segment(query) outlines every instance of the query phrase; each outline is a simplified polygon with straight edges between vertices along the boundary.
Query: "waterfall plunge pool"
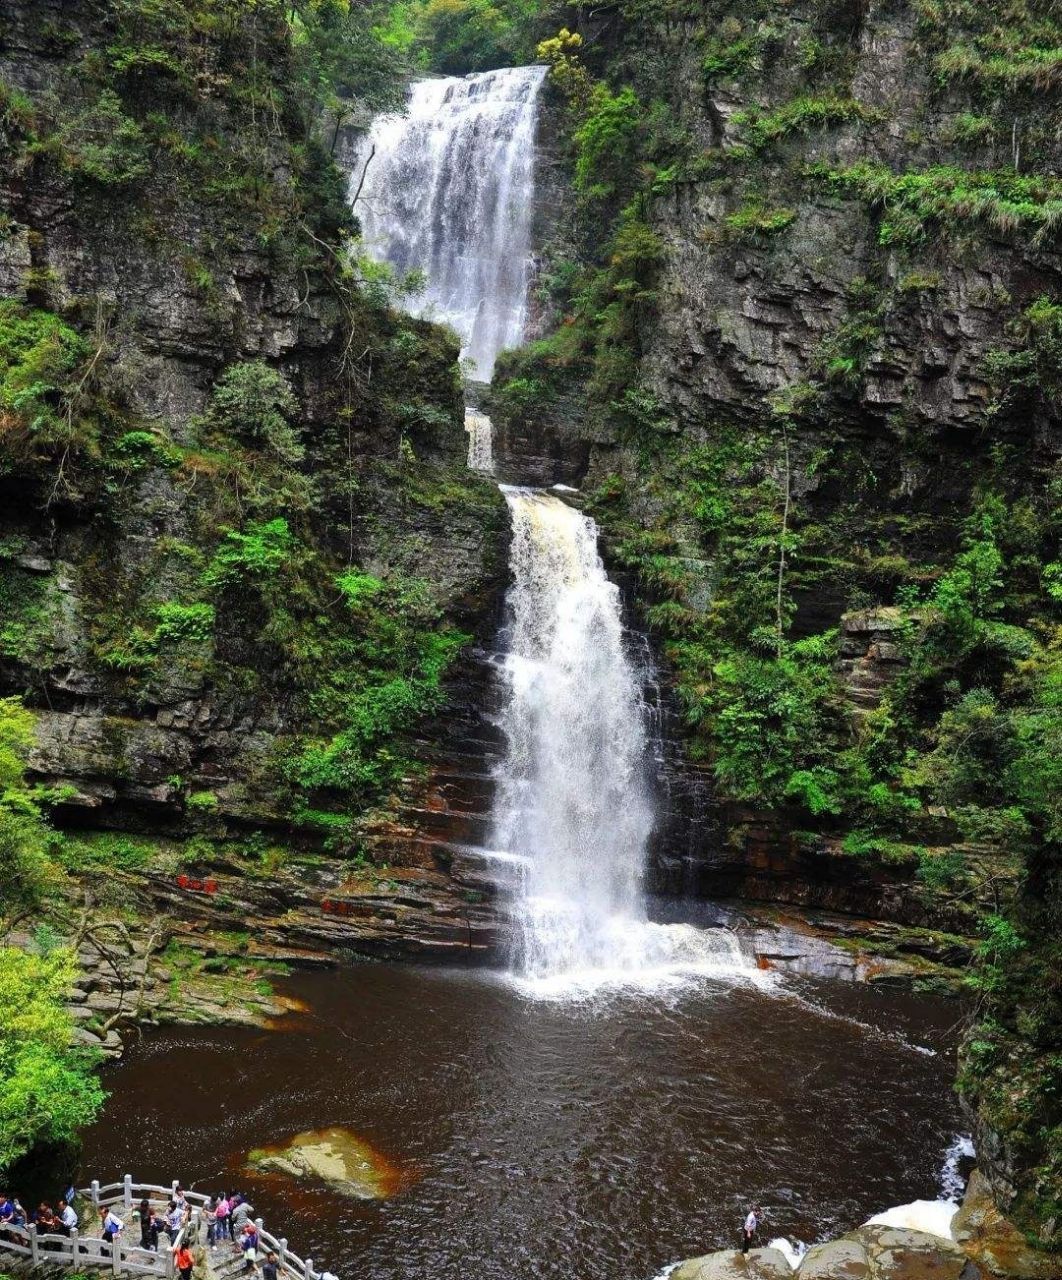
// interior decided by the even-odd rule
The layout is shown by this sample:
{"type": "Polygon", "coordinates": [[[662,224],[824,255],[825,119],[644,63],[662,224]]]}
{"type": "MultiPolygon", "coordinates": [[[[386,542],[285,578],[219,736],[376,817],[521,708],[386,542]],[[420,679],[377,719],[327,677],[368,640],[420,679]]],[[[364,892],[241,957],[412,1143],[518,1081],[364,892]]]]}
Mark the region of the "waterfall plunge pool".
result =
{"type": "Polygon", "coordinates": [[[942,1165],[961,1122],[952,1090],[956,1004],[855,983],[784,975],[769,985],[722,973],[654,991],[618,988],[588,1000],[534,1000],[499,972],[366,964],[336,972],[297,976],[283,985],[309,1008],[273,1031],[227,1028],[150,1030],[104,1078],[111,1095],[101,1122],[86,1135],[83,1168],[104,1180],[128,1171],[140,1180],[194,1184],[198,1190],[242,1189],[272,1230],[345,1280],[467,1280],[648,1280],[670,1261],[734,1244],[749,1199],[767,1209],[766,1233],[808,1241],[844,1232],[886,1207],[939,1194],[942,1165]],[[395,1195],[375,1202],[351,1201],[325,1187],[244,1171],[247,1151],[332,1125],[348,1128],[382,1155],[395,1173],[395,1195]]]}

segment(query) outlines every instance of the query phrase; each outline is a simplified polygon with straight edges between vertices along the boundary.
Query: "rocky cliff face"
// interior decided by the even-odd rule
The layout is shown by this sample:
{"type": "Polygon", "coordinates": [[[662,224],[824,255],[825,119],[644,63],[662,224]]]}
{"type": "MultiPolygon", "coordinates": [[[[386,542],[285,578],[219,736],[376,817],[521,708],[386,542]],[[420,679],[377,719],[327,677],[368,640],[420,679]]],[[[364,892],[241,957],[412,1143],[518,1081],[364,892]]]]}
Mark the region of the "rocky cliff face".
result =
{"type": "Polygon", "coordinates": [[[538,277],[544,309],[557,323],[537,344],[499,364],[491,397],[501,440],[549,481],[580,483],[668,674],[709,839],[682,856],[657,848],[660,879],[701,889],[837,907],[968,935],[990,930],[987,1009],[963,1085],[982,1111],[984,1164],[997,1193],[1050,1231],[1058,1170],[1049,1139],[1059,1119],[1046,1084],[1059,1018],[1051,996],[1029,997],[1028,976],[1048,961],[1043,923],[1057,880],[1057,810],[1034,796],[1059,729],[1053,687],[1059,616],[1050,583],[1058,555],[1060,251],[1058,23],[1051,5],[1028,0],[1001,17],[978,3],[715,3],[701,7],[635,1],[594,15],[551,48],[556,134],[567,140],[573,190],[538,277]],[[1007,1092],[1004,1064],[1020,1061],[1024,1085],[1007,1092]]]}
{"type": "MultiPolygon", "coordinates": [[[[469,713],[472,637],[492,630],[506,571],[507,515],[494,486],[466,474],[456,347],[438,328],[402,317],[384,280],[365,281],[347,247],[353,227],[342,177],[305,119],[297,51],[279,6],[216,15],[192,4],[161,15],[152,6],[8,4],[0,28],[0,95],[3,105],[0,262],[3,451],[0,467],[0,692],[23,695],[38,714],[32,775],[52,791],[59,825],[92,831],[129,831],[149,871],[152,838],[175,839],[181,851],[164,873],[270,875],[263,851],[312,862],[326,846],[342,870],[320,882],[317,900],[345,882],[344,859],[371,854],[384,864],[404,859],[393,818],[400,804],[415,808],[427,783],[418,760],[437,754],[452,722],[469,713]],[[428,712],[440,714],[431,737],[417,736],[428,712]]],[[[440,863],[426,869],[429,897],[465,902],[440,863]]],[[[416,936],[409,909],[375,914],[384,934],[416,936]]],[[[358,931],[323,918],[322,929],[357,945],[358,931]]]]}

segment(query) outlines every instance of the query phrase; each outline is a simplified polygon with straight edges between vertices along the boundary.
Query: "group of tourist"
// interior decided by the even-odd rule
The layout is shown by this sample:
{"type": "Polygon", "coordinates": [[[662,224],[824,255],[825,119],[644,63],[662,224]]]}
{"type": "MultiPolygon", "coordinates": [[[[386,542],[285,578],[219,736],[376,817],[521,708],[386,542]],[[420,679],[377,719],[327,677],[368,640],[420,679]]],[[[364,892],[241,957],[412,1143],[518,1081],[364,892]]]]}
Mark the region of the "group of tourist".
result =
{"type": "Polygon", "coordinates": [[[0,1190],[0,1233],[6,1228],[26,1228],[33,1224],[41,1233],[69,1236],[71,1230],[78,1225],[78,1216],[73,1204],[76,1193],[71,1185],[54,1205],[43,1201],[35,1210],[27,1211],[22,1205],[17,1195],[0,1190]]]}
{"type": "MultiPolygon", "coordinates": [[[[278,1261],[275,1252],[268,1250],[260,1264],[261,1241],[259,1229],[253,1217],[253,1207],[239,1192],[209,1198],[201,1211],[206,1228],[206,1244],[213,1252],[222,1243],[229,1243],[242,1251],[245,1271],[263,1280],[278,1280],[278,1261]]],[[[191,1280],[196,1265],[194,1249],[200,1244],[199,1234],[184,1230],[192,1221],[192,1210],[179,1183],[165,1208],[153,1204],[146,1197],[140,1201],[136,1214],[140,1228],[140,1248],[154,1252],[158,1250],[160,1236],[165,1235],[181,1280],[191,1280]]],[[[40,1235],[68,1236],[79,1224],[79,1215],[74,1206],[77,1191],[70,1186],[55,1207],[43,1202],[35,1211],[27,1212],[16,1195],[0,1190],[0,1238],[18,1239],[32,1224],[40,1235]]],[[[127,1227],[113,1205],[99,1208],[100,1237],[108,1244],[120,1238],[127,1227]]]]}

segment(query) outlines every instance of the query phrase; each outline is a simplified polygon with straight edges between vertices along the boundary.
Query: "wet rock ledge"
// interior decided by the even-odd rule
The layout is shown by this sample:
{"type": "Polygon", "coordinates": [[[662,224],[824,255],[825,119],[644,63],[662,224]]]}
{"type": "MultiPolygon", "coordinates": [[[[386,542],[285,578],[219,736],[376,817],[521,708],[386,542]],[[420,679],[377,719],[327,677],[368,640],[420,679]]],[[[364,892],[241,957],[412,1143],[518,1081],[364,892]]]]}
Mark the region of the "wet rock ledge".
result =
{"type": "Polygon", "coordinates": [[[746,1256],[735,1250],[720,1251],[680,1263],[670,1274],[670,1280],[1061,1280],[1062,1257],[1047,1255],[1029,1247],[1021,1233],[999,1213],[993,1204],[982,1176],[974,1171],[962,1205],[952,1221],[953,1240],[922,1231],[877,1224],[864,1225],[842,1237],[810,1247],[795,1271],[781,1251],[771,1247],[752,1249],[746,1256]]]}

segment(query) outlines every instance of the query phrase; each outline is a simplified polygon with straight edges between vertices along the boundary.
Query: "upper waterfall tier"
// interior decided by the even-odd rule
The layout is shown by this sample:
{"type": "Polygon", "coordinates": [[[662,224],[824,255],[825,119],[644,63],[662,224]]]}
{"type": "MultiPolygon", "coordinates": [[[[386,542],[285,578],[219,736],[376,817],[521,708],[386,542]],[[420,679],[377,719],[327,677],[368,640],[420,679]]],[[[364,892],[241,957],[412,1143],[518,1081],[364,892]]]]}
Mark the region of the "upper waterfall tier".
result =
{"type": "Polygon", "coordinates": [[[427,275],[427,287],[418,301],[418,312],[453,326],[462,340],[462,354],[475,362],[475,378],[489,381],[497,352],[520,341],[525,327],[531,266],[530,240],[537,99],[546,69],[532,66],[414,82],[406,114],[377,117],[371,127],[354,170],[354,188],[365,176],[356,208],[370,252],[390,262],[400,273],[419,268],[427,275]]]}

